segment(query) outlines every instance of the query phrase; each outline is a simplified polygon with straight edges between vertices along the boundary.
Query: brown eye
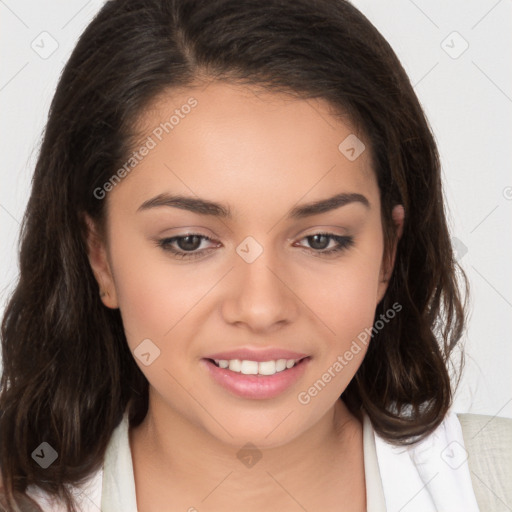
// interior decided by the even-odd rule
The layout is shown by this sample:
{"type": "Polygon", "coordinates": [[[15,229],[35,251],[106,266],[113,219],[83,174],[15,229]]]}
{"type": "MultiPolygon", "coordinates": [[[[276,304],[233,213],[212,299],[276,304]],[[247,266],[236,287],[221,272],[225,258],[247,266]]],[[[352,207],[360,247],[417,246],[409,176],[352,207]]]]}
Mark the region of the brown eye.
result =
{"type": "Polygon", "coordinates": [[[311,248],[318,250],[322,250],[326,249],[329,244],[331,240],[329,236],[324,234],[314,234],[316,235],[308,236],[307,238],[309,245],[310,243],[311,248]]]}
{"type": "MultiPolygon", "coordinates": [[[[331,233],[316,233],[316,234],[308,236],[304,238],[310,247],[309,249],[315,253],[315,255],[322,256],[334,255],[336,253],[340,253],[354,245],[354,240],[352,236],[342,236],[331,233]],[[337,244],[330,248],[327,248],[332,240],[337,244]]],[[[302,244],[300,247],[304,247],[302,244]]]]}
{"type": "Polygon", "coordinates": [[[185,251],[192,251],[197,250],[201,243],[201,237],[197,235],[188,235],[184,237],[180,237],[176,240],[179,248],[185,251]]]}
{"type": "MultiPolygon", "coordinates": [[[[214,242],[212,239],[204,235],[203,235],[193,233],[185,235],[162,239],[157,241],[157,245],[167,252],[170,252],[174,257],[184,259],[198,257],[204,255],[212,249],[212,247],[198,250],[201,246],[202,242],[214,242]]],[[[220,242],[215,245],[220,247],[220,242]]]]}

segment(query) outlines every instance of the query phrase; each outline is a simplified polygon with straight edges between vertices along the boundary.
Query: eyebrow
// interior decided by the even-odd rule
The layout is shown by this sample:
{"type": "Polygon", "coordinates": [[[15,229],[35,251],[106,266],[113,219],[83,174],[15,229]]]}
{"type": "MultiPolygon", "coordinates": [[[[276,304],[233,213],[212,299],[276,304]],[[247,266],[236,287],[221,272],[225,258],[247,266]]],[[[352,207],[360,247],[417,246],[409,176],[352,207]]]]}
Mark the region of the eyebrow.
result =
{"type": "MultiPolygon", "coordinates": [[[[137,211],[142,211],[158,207],[173,207],[185,210],[202,215],[208,215],[225,219],[231,219],[233,218],[230,206],[201,198],[163,193],[156,196],[148,200],[141,204],[137,211]]],[[[299,219],[312,216],[330,211],[352,203],[358,203],[363,204],[366,208],[370,209],[370,203],[366,197],[358,193],[340,193],[331,197],[321,200],[294,207],[286,215],[292,219],[299,219]]]]}

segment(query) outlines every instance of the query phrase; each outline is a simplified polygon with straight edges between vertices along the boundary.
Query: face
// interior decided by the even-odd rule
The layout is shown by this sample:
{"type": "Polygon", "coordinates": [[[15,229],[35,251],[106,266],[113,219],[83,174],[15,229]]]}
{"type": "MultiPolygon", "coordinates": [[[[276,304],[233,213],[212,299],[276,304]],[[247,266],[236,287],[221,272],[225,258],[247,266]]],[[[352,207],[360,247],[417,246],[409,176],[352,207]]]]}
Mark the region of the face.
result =
{"type": "Polygon", "coordinates": [[[378,184],[372,168],[367,140],[331,113],[327,104],[319,100],[304,100],[235,85],[212,83],[208,87],[167,94],[146,111],[139,124],[144,130],[137,163],[116,186],[105,186],[108,213],[106,239],[98,241],[91,226],[89,257],[107,307],[120,309],[129,347],[150,385],[150,409],[183,425],[198,428],[225,443],[237,446],[248,439],[262,447],[276,446],[301,435],[332,410],[365,356],[367,345],[359,341],[364,330],[372,327],[376,306],[385,293],[390,266],[383,261],[383,238],[378,184]],[[282,370],[283,363],[295,359],[295,366],[282,370]]]}

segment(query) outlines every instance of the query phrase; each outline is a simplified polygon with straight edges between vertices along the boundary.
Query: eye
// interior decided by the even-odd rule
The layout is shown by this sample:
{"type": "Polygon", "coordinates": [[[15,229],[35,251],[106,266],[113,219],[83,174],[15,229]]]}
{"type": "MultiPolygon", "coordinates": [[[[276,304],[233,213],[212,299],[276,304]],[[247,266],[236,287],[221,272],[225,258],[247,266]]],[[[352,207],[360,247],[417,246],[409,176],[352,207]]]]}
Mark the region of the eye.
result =
{"type": "Polygon", "coordinates": [[[305,237],[301,240],[307,240],[312,250],[320,256],[327,256],[344,251],[353,246],[354,240],[352,236],[343,236],[330,233],[317,233],[305,237]],[[330,247],[331,242],[335,242],[335,245],[330,247]]]}
{"type": "MultiPolygon", "coordinates": [[[[175,257],[181,259],[191,259],[203,256],[208,253],[216,247],[221,247],[220,243],[215,241],[207,236],[194,233],[162,239],[157,241],[157,245],[167,252],[169,252],[175,257]],[[201,248],[202,242],[212,242],[215,246],[208,248],[201,248]]],[[[303,238],[302,240],[307,240],[310,248],[299,245],[319,256],[327,256],[336,254],[348,249],[354,244],[353,237],[336,235],[332,233],[316,233],[303,238]],[[329,247],[332,241],[336,243],[333,247],[329,247]]]]}
{"type": "MultiPolygon", "coordinates": [[[[199,257],[210,251],[204,248],[199,251],[202,241],[213,242],[211,238],[201,234],[190,233],[190,234],[158,240],[158,246],[171,253],[176,257],[181,259],[199,257]]],[[[216,247],[221,246],[217,242],[216,247]]]]}

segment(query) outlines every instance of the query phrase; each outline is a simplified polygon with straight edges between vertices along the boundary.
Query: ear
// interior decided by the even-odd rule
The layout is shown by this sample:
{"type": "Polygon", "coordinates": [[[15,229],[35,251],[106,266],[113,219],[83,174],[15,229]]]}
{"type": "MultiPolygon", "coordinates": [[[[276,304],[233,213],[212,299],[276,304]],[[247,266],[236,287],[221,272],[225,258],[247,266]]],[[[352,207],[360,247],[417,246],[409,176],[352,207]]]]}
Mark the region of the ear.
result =
{"type": "Polygon", "coordinates": [[[401,205],[396,205],[392,211],[392,218],[395,226],[396,234],[395,240],[393,246],[390,251],[389,257],[385,260],[383,259],[381,267],[377,297],[377,304],[382,300],[386,292],[394,267],[398,242],[402,236],[404,223],[405,213],[404,207],[401,205]]]}
{"type": "Polygon", "coordinates": [[[94,275],[98,284],[99,288],[98,292],[104,305],[110,308],[114,309],[118,308],[118,304],[116,291],[110,264],[108,260],[106,244],[103,236],[101,236],[95,222],[86,214],[84,214],[84,220],[87,227],[87,238],[86,242],[88,258],[94,275]]]}

